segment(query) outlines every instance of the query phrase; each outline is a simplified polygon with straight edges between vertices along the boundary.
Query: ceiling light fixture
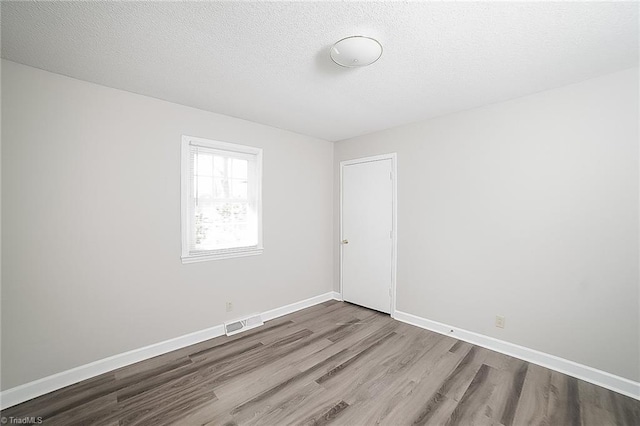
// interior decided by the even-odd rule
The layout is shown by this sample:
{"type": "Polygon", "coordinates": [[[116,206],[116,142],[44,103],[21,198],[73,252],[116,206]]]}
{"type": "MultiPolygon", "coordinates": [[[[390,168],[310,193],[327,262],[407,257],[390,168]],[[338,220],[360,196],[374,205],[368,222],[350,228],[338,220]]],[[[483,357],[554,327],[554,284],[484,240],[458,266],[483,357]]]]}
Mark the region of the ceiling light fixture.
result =
{"type": "Polygon", "coordinates": [[[356,67],[363,67],[371,64],[377,61],[382,56],[382,45],[376,40],[372,38],[363,36],[352,36],[341,39],[331,47],[330,54],[332,60],[338,65],[351,68],[356,67]]]}

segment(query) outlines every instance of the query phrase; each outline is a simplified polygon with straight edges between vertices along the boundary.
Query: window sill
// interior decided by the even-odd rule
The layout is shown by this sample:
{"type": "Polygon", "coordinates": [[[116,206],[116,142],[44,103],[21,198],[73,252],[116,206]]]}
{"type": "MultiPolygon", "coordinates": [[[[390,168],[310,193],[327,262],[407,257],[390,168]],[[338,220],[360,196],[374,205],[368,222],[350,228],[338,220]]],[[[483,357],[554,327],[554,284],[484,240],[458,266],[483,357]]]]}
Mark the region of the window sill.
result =
{"type": "Polygon", "coordinates": [[[181,257],[183,264],[194,263],[208,261],[228,259],[242,257],[259,255],[263,253],[263,248],[253,248],[253,249],[234,252],[216,253],[197,255],[187,255],[181,257]]]}

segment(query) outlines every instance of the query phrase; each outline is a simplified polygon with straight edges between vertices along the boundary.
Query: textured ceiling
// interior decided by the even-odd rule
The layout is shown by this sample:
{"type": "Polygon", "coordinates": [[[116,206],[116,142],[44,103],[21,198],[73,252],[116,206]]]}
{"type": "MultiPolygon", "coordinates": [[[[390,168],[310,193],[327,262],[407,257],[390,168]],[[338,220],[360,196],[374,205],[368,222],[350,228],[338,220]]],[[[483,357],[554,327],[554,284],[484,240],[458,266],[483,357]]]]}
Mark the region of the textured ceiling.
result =
{"type": "Polygon", "coordinates": [[[12,2],[2,1],[2,56],[6,59],[101,84],[334,141],[536,92],[638,65],[638,3],[540,2],[434,2],[426,3],[374,2],[12,2]],[[367,35],[378,39],[385,48],[380,60],[368,68],[342,69],[331,62],[328,49],[333,42],[350,35],[367,35]]]}

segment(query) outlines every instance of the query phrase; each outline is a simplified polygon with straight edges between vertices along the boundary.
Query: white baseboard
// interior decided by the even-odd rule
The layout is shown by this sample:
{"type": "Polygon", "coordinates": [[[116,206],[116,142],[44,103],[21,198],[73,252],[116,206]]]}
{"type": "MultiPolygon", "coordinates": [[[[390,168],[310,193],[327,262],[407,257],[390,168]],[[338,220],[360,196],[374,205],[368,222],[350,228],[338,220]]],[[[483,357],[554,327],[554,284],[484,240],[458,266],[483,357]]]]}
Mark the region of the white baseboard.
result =
{"type": "MultiPolygon", "coordinates": [[[[49,376],[0,392],[0,409],[4,409],[48,393],[110,371],[201,342],[224,335],[224,325],[219,325],[213,327],[116,355],[49,376]]],[[[324,294],[262,313],[263,320],[267,321],[332,299],[342,300],[337,292],[329,292],[324,294]]]]}
{"type": "Polygon", "coordinates": [[[334,299],[341,300],[339,293],[335,292],[330,292],[307,299],[284,306],[267,311],[261,314],[263,321],[268,321],[318,304],[334,299]]]}
{"type": "Polygon", "coordinates": [[[545,367],[611,390],[630,397],[640,400],[640,383],[597,369],[549,354],[487,336],[434,321],[396,310],[394,318],[400,321],[477,345],[545,367]]]}

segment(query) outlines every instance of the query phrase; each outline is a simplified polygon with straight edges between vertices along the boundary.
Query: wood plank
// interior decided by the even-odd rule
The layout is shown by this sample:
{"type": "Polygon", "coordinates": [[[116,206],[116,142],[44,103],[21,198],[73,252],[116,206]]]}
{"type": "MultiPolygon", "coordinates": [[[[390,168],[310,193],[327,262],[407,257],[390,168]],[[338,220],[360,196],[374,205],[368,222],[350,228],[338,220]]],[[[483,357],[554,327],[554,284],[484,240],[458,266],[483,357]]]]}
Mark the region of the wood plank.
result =
{"type": "MultiPolygon", "coordinates": [[[[475,375],[459,402],[455,407],[445,425],[471,424],[475,425],[484,424],[494,424],[491,420],[492,415],[490,406],[488,404],[490,398],[500,378],[499,371],[483,363],[475,375]]],[[[419,424],[427,424],[423,422],[419,424]]]]}
{"type": "Polygon", "coordinates": [[[438,392],[456,401],[460,400],[473,380],[481,366],[482,366],[487,355],[487,351],[477,346],[473,346],[457,366],[451,375],[444,380],[438,392]]]}
{"type": "Polygon", "coordinates": [[[343,413],[345,409],[349,407],[349,404],[341,400],[334,406],[332,408],[316,417],[317,416],[312,415],[308,421],[302,423],[303,425],[307,424],[311,424],[315,426],[323,426],[332,422],[336,420],[339,415],[343,413]]]}
{"type": "Polygon", "coordinates": [[[501,372],[500,378],[495,389],[489,400],[488,404],[491,413],[490,416],[495,422],[507,426],[512,425],[515,416],[515,412],[519,404],[523,386],[529,365],[527,362],[513,358],[504,356],[507,358],[497,370],[501,372]]]}
{"type": "Polygon", "coordinates": [[[113,423],[117,419],[120,408],[117,403],[117,398],[115,394],[110,394],[94,399],[86,403],[60,413],[46,419],[46,424],[52,426],[90,425],[97,426],[107,426],[113,423]]]}
{"type": "MultiPolygon", "coordinates": [[[[407,371],[405,375],[396,385],[396,392],[390,392],[390,398],[385,394],[375,401],[376,405],[369,405],[368,410],[360,415],[370,423],[401,424],[411,424],[421,417],[425,407],[442,388],[443,384],[456,370],[471,348],[467,347],[467,352],[450,353],[449,350],[456,340],[441,335],[442,338],[433,346],[428,349],[407,371]]],[[[453,409],[453,407],[446,406],[438,410],[438,416],[448,417],[449,413],[443,414],[443,410],[453,409]]],[[[394,389],[391,385],[389,389],[394,389]]]]}
{"type": "Polygon", "coordinates": [[[615,408],[611,406],[612,401],[609,397],[608,390],[594,386],[584,381],[578,380],[578,390],[580,401],[580,407],[582,422],[583,424],[613,425],[617,423],[615,408]]]}
{"type": "Polygon", "coordinates": [[[548,413],[550,382],[550,370],[534,364],[530,364],[527,370],[518,404],[513,419],[513,425],[544,424],[548,418],[548,413]]]}
{"type": "Polygon", "coordinates": [[[640,425],[640,403],[634,399],[608,390],[611,402],[609,406],[613,410],[616,420],[616,424],[621,425],[640,425]]]}
{"type": "Polygon", "coordinates": [[[571,413],[572,408],[571,405],[579,402],[577,401],[569,401],[569,376],[551,370],[550,375],[550,383],[547,413],[548,422],[552,425],[556,424],[561,425],[579,425],[580,421],[579,417],[575,418],[575,413],[571,413]]]}

